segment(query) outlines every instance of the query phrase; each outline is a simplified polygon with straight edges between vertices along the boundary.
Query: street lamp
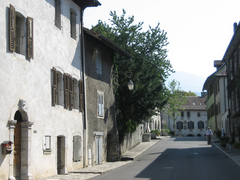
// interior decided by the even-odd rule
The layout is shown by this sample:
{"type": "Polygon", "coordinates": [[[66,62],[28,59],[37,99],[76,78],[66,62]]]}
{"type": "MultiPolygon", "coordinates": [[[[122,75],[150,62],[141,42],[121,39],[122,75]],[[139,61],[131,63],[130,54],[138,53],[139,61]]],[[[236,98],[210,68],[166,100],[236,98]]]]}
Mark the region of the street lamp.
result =
{"type": "Polygon", "coordinates": [[[129,90],[133,90],[134,86],[133,82],[132,81],[131,79],[128,83],[128,88],[129,90]]]}

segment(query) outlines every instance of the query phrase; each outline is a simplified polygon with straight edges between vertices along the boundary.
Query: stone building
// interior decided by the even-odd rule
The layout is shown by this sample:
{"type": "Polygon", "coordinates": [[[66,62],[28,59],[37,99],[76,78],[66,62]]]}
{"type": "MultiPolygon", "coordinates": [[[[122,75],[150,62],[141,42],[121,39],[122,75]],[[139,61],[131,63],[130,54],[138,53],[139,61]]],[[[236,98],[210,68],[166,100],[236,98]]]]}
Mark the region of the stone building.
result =
{"type": "Polygon", "coordinates": [[[107,161],[115,161],[120,159],[120,152],[118,139],[117,128],[115,120],[115,102],[114,89],[113,78],[112,76],[113,72],[114,53],[117,53],[125,57],[125,59],[131,59],[130,55],[108,39],[100,34],[84,28],[85,55],[86,61],[85,67],[86,71],[86,99],[87,105],[86,105],[88,141],[87,147],[88,149],[88,157],[89,165],[101,164],[107,161]]]}
{"type": "Polygon", "coordinates": [[[0,34],[0,46],[1,64],[0,79],[1,83],[0,90],[0,102],[2,105],[0,112],[1,116],[0,121],[0,141],[1,145],[0,152],[0,179],[37,179],[58,174],[64,174],[70,171],[87,165],[86,134],[84,110],[84,94],[83,67],[82,40],[81,25],[83,9],[89,6],[96,6],[100,4],[97,0],[87,0],[83,1],[79,0],[39,0],[33,1],[27,0],[17,1],[18,0],[0,1],[0,23],[1,27],[0,34]],[[6,151],[3,147],[5,142],[9,142],[10,150],[6,151]]]}

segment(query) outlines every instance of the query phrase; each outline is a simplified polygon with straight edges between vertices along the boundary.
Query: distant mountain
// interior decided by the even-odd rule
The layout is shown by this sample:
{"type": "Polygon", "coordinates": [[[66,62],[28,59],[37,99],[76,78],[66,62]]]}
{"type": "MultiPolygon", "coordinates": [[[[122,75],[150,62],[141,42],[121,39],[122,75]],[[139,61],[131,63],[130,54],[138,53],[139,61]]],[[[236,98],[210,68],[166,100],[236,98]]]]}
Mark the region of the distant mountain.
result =
{"type": "Polygon", "coordinates": [[[174,79],[179,82],[180,82],[180,86],[181,90],[187,91],[187,92],[191,91],[195,93],[200,96],[202,91],[203,85],[206,79],[203,77],[196,75],[185,72],[177,71],[175,73],[171,74],[171,75],[167,80],[165,84],[168,88],[170,82],[174,79]]]}

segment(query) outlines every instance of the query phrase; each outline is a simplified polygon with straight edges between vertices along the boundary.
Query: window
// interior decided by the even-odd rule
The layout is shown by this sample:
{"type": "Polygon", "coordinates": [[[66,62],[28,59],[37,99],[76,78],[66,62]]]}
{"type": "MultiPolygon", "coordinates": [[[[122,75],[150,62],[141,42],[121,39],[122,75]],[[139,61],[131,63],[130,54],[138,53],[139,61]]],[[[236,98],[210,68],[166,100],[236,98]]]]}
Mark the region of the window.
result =
{"type": "Polygon", "coordinates": [[[102,67],[101,52],[97,49],[95,49],[94,56],[95,54],[96,64],[96,70],[97,74],[102,75],[102,67]]]}
{"type": "Polygon", "coordinates": [[[190,112],[188,110],[187,115],[187,117],[190,118],[190,112]]]}
{"type": "Polygon", "coordinates": [[[104,99],[103,92],[99,92],[98,90],[97,94],[97,98],[98,110],[98,115],[99,117],[103,117],[104,115],[104,99]]]}
{"type": "Polygon", "coordinates": [[[197,117],[201,117],[201,113],[199,111],[197,114],[197,117]]]}
{"type": "Polygon", "coordinates": [[[43,141],[43,151],[46,152],[51,152],[51,136],[49,135],[45,135],[43,141]]]}
{"type": "Polygon", "coordinates": [[[178,121],[177,124],[177,129],[183,129],[183,122],[178,121]]]}
{"type": "Polygon", "coordinates": [[[26,55],[26,50],[27,52],[27,56],[29,59],[33,59],[33,18],[29,17],[25,18],[26,17],[14,9],[16,8],[10,4],[9,15],[9,50],[13,52],[15,52],[19,54],[26,55]]]}
{"type": "Polygon", "coordinates": [[[73,139],[73,162],[76,162],[81,161],[82,156],[81,141],[81,136],[74,136],[73,139]]]}
{"type": "Polygon", "coordinates": [[[198,124],[198,129],[204,129],[204,122],[203,121],[199,121],[198,124]]]}
{"type": "Polygon", "coordinates": [[[184,117],[184,111],[181,111],[181,117],[184,117]]]}
{"type": "Polygon", "coordinates": [[[189,123],[188,121],[188,129],[194,129],[194,122],[190,121],[189,123]]]}
{"type": "Polygon", "coordinates": [[[55,0],[55,26],[59,28],[60,30],[61,28],[61,0],[55,0]]]}
{"type": "Polygon", "coordinates": [[[70,110],[75,109],[79,109],[82,113],[84,104],[83,101],[83,81],[81,80],[78,81],[77,79],[66,73],[61,72],[55,68],[53,68],[52,71],[52,103],[54,107],[56,105],[65,106],[63,107],[70,110]]]}
{"type": "Polygon", "coordinates": [[[75,39],[76,39],[76,12],[72,9],[70,9],[70,33],[72,38],[75,39]]]}

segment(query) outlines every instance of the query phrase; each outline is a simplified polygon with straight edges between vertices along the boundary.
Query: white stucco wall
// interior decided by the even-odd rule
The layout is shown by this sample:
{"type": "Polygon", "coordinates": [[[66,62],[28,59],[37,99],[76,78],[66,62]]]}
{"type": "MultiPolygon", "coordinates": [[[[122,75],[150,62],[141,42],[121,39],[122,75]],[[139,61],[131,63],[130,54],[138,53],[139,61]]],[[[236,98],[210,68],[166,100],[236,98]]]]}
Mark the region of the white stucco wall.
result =
{"type": "MultiPolygon", "coordinates": [[[[44,1],[40,0],[24,0],[20,1],[16,0],[0,1],[0,24],[1,28],[0,39],[0,60],[1,64],[0,79],[1,84],[0,89],[0,102],[2,105],[0,111],[1,116],[0,119],[0,143],[9,139],[9,131],[8,120],[13,120],[15,112],[18,110],[18,104],[20,99],[24,99],[28,108],[27,112],[28,120],[34,123],[31,130],[31,173],[35,179],[57,174],[57,136],[64,136],[66,141],[65,148],[66,172],[83,166],[82,161],[76,163],[72,161],[73,151],[73,136],[78,135],[83,136],[82,114],[77,110],[71,111],[59,106],[56,107],[52,106],[52,95],[51,68],[56,67],[62,69],[62,71],[80,79],[81,66],[80,59],[80,49],[79,36],[80,20],[79,7],[69,0],[62,0],[62,14],[61,16],[62,28],[58,29],[55,25],[54,21],[55,15],[54,0],[48,0],[44,1]],[[10,3],[18,10],[30,17],[34,18],[34,59],[28,60],[26,56],[11,52],[8,48],[9,44],[8,40],[9,36],[8,28],[9,24],[8,20],[9,8],[10,3]],[[70,24],[69,20],[70,14],[70,8],[76,10],[77,15],[76,19],[77,39],[70,38],[70,24]],[[52,149],[51,153],[43,154],[43,139],[45,135],[50,135],[52,149]]],[[[0,179],[7,179],[9,175],[9,155],[2,155],[0,149],[0,179]]]]}
{"type": "MultiPolygon", "coordinates": [[[[190,112],[190,116],[188,119],[187,115],[187,111],[184,111],[185,114],[184,117],[179,116],[176,122],[180,121],[183,122],[183,129],[180,130],[176,129],[176,136],[180,135],[185,136],[191,135],[196,136],[199,134],[202,136],[204,136],[206,132],[207,122],[207,111],[188,111],[190,112]],[[198,129],[198,123],[199,121],[203,121],[204,123],[204,129],[198,129]],[[190,121],[194,122],[194,129],[190,130],[191,129],[188,129],[188,122],[190,122],[190,121]],[[198,117],[198,113],[201,113],[200,117],[198,117]],[[184,126],[186,126],[187,127],[185,130],[184,126]]],[[[174,132],[174,123],[172,119],[169,120],[170,126],[170,131],[174,132]]]]}

